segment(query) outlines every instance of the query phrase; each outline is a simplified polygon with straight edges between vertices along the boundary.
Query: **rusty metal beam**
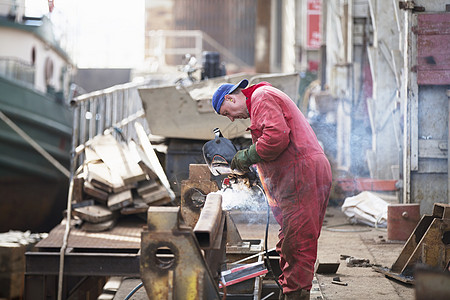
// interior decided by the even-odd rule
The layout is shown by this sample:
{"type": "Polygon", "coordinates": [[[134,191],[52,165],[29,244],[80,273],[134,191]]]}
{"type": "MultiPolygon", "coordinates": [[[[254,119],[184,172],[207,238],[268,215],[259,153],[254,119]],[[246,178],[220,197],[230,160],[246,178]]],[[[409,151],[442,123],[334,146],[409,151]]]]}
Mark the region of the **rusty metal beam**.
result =
{"type": "MultiPolygon", "coordinates": [[[[64,276],[139,276],[139,263],[140,261],[139,254],[121,253],[68,253],[65,255],[64,270],[64,276]]],[[[26,252],[26,275],[57,275],[59,270],[59,252],[26,252]]]]}
{"type": "Polygon", "coordinates": [[[141,277],[149,299],[220,299],[217,281],[213,275],[218,273],[217,269],[211,270],[205,260],[190,226],[185,225],[182,220],[179,207],[162,208],[158,209],[150,207],[148,211],[148,230],[144,230],[141,234],[141,262],[140,267],[141,277]]]}
{"type": "Polygon", "coordinates": [[[392,266],[390,270],[383,268],[375,268],[375,270],[384,274],[389,277],[401,280],[406,283],[414,283],[415,280],[413,276],[416,265],[421,264],[441,270],[447,269],[450,263],[450,249],[449,245],[450,235],[450,218],[446,218],[450,213],[450,204],[434,203],[433,215],[424,215],[404,246],[399,256],[392,266]]]}
{"type": "Polygon", "coordinates": [[[201,213],[198,221],[194,228],[194,233],[201,248],[209,249],[213,247],[218,236],[221,235],[219,228],[223,230],[222,213],[222,196],[219,194],[211,194],[213,193],[207,195],[204,207],[201,213]]]}

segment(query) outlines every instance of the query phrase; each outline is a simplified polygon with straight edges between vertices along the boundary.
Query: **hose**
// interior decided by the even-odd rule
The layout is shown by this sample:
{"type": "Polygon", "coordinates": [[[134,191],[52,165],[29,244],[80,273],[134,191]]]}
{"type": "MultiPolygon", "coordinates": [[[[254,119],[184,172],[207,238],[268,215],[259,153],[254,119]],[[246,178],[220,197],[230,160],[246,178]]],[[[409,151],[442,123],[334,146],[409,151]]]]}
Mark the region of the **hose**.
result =
{"type": "Polygon", "coordinates": [[[123,299],[125,300],[129,300],[136,292],[137,291],[143,286],[143,282],[140,282],[128,295],[123,299]]]}
{"type": "Polygon", "coordinates": [[[282,293],[283,290],[275,275],[271,266],[269,257],[268,252],[268,247],[267,243],[268,239],[268,232],[270,220],[270,206],[268,202],[268,200],[262,188],[258,185],[255,185],[259,188],[263,195],[267,205],[267,219],[265,231],[265,262],[268,269],[274,278],[274,280],[282,293]]]}

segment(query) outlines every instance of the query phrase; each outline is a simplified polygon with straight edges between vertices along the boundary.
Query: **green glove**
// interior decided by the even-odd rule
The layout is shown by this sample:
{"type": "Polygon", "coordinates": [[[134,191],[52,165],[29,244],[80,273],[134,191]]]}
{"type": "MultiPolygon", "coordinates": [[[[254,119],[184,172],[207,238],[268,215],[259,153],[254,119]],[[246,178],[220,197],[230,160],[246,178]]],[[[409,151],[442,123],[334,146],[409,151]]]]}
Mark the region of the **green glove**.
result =
{"type": "Polygon", "coordinates": [[[233,158],[231,164],[231,169],[233,170],[237,170],[245,172],[249,172],[249,167],[254,164],[262,161],[261,157],[257,154],[256,147],[253,143],[249,148],[242,150],[238,151],[233,158]]]}

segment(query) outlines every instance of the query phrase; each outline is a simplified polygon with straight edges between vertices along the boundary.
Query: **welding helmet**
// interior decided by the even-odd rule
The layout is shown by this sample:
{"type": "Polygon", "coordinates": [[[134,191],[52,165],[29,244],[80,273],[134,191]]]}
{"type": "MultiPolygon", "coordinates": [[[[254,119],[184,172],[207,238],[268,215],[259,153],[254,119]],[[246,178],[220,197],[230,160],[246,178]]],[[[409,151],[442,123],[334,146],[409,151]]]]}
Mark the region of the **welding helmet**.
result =
{"type": "Polygon", "coordinates": [[[205,143],[202,149],[205,161],[213,175],[217,176],[225,174],[231,174],[231,162],[237,150],[233,143],[222,135],[219,128],[214,129],[215,138],[205,143]]]}

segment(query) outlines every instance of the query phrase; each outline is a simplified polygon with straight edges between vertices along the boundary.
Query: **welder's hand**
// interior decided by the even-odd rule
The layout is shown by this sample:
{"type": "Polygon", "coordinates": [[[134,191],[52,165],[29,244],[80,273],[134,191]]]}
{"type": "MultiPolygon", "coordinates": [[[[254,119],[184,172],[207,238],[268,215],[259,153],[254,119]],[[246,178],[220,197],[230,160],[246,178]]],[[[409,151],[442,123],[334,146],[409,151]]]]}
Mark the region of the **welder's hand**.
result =
{"type": "Polygon", "coordinates": [[[241,150],[236,153],[232,160],[231,164],[231,168],[232,170],[236,170],[244,172],[248,172],[250,166],[263,160],[261,158],[256,151],[256,147],[253,143],[248,149],[241,150]]]}

